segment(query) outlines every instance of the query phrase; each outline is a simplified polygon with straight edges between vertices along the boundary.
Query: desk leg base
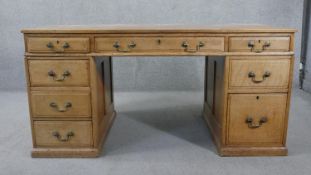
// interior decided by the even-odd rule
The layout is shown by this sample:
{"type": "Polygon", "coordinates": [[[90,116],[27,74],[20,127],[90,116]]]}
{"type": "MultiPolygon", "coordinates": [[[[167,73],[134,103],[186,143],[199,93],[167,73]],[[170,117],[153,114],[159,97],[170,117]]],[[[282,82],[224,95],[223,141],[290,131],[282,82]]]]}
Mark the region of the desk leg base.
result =
{"type": "Polygon", "coordinates": [[[96,148],[74,148],[76,149],[68,148],[34,148],[31,153],[31,156],[34,158],[74,158],[93,157],[98,157],[100,153],[100,149],[96,148]]]}
{"type": "Polygon", "coordinates": [[[288,155],[288,151],[286,147],[223,147],[219,149],[219,152],[220,156],[286,156],[288,155]]]}

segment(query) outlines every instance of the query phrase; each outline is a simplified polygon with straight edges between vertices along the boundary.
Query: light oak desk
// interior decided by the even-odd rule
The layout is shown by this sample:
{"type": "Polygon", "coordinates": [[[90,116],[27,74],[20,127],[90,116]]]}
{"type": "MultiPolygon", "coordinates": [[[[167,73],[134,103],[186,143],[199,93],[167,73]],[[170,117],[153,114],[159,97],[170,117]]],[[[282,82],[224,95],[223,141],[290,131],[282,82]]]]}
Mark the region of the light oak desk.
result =
{"type": "Polygon", "coordinates": [[[263,27],[218,27],[212,28],[201,26],[106,26],[96,27],[67,26],[63,27],[54,27],[27,29],[23,30],[25,42],[25,62],[33,142],[32,157],[94,157],[100,154],[102,146],[115,117],[112,78],[112,56],[206,56],[205,82],[204,109],[204,116],[220,155],[229,156],[287,155],[286,140],[294,58],[294,29],[263,27]]]}

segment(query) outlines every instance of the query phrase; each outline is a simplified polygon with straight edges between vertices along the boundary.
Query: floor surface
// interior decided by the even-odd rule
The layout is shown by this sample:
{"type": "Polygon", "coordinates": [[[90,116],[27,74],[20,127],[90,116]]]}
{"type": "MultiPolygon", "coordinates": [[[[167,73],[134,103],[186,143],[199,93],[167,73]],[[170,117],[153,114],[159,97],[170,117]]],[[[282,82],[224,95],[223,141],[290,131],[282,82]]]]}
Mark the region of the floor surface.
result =
{"type": "Polygon", "coordinates": [[[310,175],[311,168],[311,95],[299,90],[293,92],[288,133],[288,140],[289,156],[285,157],[218,157],[207,128],[201,116],[202,108],[202,93],[186,92],[125,93],[115,93],[117,116],[106,143],[101,158],[69,158],[65,159],[55,158],[51,159],[30,157],[31,141],[28,109],[26,93],[22,92],[0,92],[0,99],[0,175],[48,175],[52,174],[67,175],[73,174],[78,175],[184,175],[205,175],[209,174],[226,175],[264,175],[268,174],[275,175],[310,175]]]}

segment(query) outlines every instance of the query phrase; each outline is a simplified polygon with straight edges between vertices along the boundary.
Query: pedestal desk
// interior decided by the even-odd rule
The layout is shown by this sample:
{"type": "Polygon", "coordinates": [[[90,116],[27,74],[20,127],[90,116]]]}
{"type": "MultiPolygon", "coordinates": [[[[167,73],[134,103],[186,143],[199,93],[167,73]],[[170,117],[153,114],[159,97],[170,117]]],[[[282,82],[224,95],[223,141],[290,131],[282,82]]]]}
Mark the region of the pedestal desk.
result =
{"type": "Polygon", "coordinates": [[[221,156],[242,156],[287,155],[286,140],[291,89],[294,60],[294,29],[278,28],[257,26],[208,27],[204,26],[124,26],[70,26],[23,29],[25,44],[25,63],[33,144],[32,157],[95,157],[99,155],[103,144],[116,115],[114,108],[112,68],[112,56],[205,56],[205,80],[204,110],[203,115],[210,130],[213,139],[221,156]]]}

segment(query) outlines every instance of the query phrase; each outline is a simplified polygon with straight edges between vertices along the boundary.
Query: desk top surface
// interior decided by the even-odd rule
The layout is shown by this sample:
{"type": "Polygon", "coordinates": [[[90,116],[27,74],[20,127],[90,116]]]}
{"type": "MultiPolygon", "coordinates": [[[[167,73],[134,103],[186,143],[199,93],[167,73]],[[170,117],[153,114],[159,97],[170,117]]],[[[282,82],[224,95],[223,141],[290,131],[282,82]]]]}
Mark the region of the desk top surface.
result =
{"type": "Polygon", "coordinates": [[[288,28],[274,27],[262,25],[242,25],[220,26],[213,26],[191,25],[98,25],[94,26],[88,25],[83,26],[81,25],[69,25],[65,26],[51,26],[32,28],[26,28],[21,31],[23,33],[253,33],[257,32],[264,33],[290,33],[298,31],[292,28],[288,28]]]}

